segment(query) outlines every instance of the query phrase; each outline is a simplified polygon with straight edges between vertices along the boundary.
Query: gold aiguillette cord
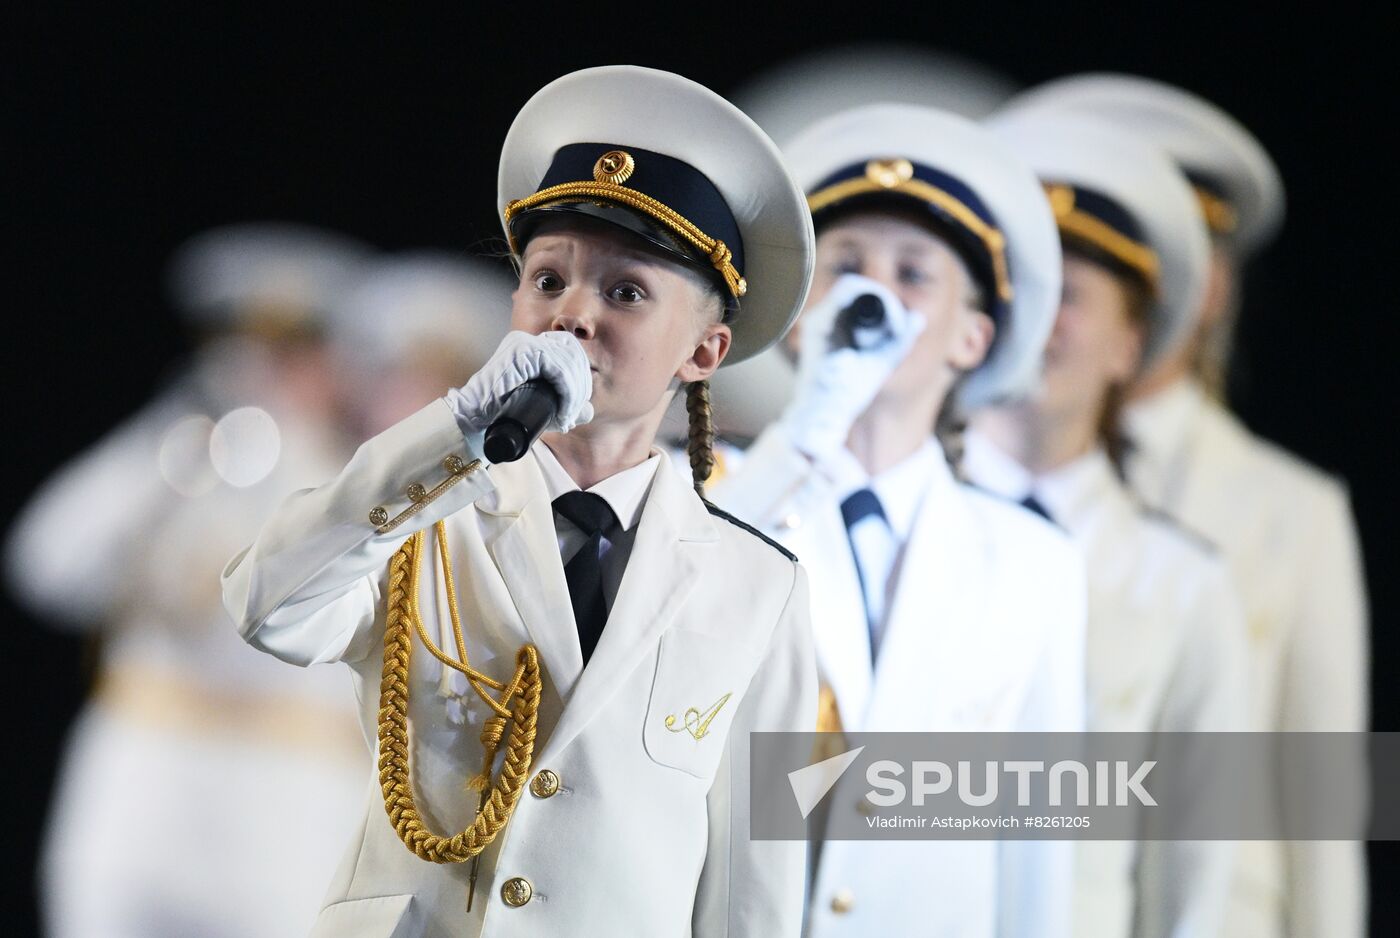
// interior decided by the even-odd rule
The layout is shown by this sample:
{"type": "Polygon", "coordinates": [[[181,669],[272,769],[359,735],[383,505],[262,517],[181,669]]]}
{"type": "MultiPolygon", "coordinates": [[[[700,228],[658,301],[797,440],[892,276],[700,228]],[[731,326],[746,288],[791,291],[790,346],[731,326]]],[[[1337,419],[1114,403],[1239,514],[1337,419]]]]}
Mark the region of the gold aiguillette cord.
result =
{"type": "Polygon", "coordinates": [[[472,908],[479,856],[510,820],[528,777],[535,744],[542,681],[536,647],[529,643],[518,649],[515,672],[508,683],[499,682],[470,666],[462,630],[443,521],[434,525],[458,658],[446,656],[428,636],[417,604],[425,532],[414,533],[392,557],[388,570],[387,611],[378,729],[379,773],[386,813],[404,845],[422,859],[438,863],[455,863],[471,860],[467,909],[472,908]],[[431,654],[443,664],[464,674],[471,686],[493,712],[483,725],[481,736],[484,753],[481,772],[468,781],[468,787],[481,793],[474,824],[448,838],[427,831],[417,810],[410,778],[408,726],[409,670],[414,631],[431,654]],[[493,783],[492,770],[509,722],[510,730],[503,766],[493,783]],[[497,699],[488,689],[501,692],[497,699]]]}

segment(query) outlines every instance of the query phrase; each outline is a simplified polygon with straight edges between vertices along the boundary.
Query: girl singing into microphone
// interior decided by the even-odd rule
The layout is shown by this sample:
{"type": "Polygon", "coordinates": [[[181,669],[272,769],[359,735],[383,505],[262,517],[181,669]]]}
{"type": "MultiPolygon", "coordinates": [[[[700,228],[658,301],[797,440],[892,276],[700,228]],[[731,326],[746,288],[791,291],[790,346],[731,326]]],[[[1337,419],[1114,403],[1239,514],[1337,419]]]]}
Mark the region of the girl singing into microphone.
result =
{"type": "Polygon", "coordinates": [[[806,578],[791,556],[696,496],[711,463],[707,378],[722,364],[751,356],[781,336],[803,301],[811,268],[812,233],[801,196],[764,134],[726,101],[677,75],[613,66],[566,75],[532,97],[511,128],[499,164],[499,207],[521,272],[511,311],[512,332],[481,371],[441,399],[365,443],[337,479],[289,499],[224,573],[224,600],[249,643],[297,665],[343,660],[354,670],[365,732],[376,748],[373,796],[316,927],[315,935],[795,935],[800,927],[803,844],[749,840],[748,735],[755,730],[807,730],[815,720],[816,686],[808,624],[806,578]],[[481,441],[510,391],[530,379],[544,379],[559,393],[554,425],[518,461],[485,466],[481,441]],[[683,388],[690,413],[693,480],[682,478],[652,443],[664,409],[683,388]]]}
{"type": "MultiPolygon", "coordinates": [[[[755,442],[738,473],[716,488],[716,500],[768,528],[796,551],[810,571],[824,728],[854,731],[1075,731],[1083,728],[1084,571],[1074,548],[1059,530],[1023,509],[963,485],[954,475],[934,427],[953,427],[960,409],[1027,388],[1053,319],[1060,283],[1060,256],[1054,221],[1033,173],[986,131],[949,113],[887,104],[838,114],[810,128],[784,151],[807,197],[818,233],[813,298],[797,326],[798,389],[784,416],[755,442]],[[882,328],[862,329],[849,318],[876,297],[885,314],[882,328]]],[[[1070,846],[1054,842],[882,842],[828,839],[817,863],[809,927],[811,935],[942,934],[1063,938],[1069,935],[1070,846]]],[[[841,784],[830,798],[829,832],[861,829],[863,788],[841,784]]]]}

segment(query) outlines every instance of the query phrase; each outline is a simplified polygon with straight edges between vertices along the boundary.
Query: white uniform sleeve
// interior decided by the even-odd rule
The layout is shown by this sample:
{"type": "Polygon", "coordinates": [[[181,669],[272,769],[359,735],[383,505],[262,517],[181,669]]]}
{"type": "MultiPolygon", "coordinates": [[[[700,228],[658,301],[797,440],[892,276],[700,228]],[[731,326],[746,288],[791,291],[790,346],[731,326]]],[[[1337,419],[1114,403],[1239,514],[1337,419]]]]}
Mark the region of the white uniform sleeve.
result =
{"type": "MultiPolygon", "coordinates": [[[[1166,698],[1156,729],[1161,732],[1239,732],[1251,729],[1248,713],[1249,672],[1246,622],[1242,607],[1223,563],[1212,558],[1203,567],[1203,576],[1183,610],[1182,653],[1168,681],[1166,698]]],[[[1148,938],[1193,938],[1220,934],[1235,860],[1235,845],[1229,841],[1160,841],[1143,841],[1137,870],[1138,892],[1137,926],[1133,934],[1148,938]]],[[[1188,770],[1192,777],[1206,777],[1212,767],[1204,763],[1188,770]]]]}
{"type": "MultiPolygon", "coordinates": [[[[1345,494],[1334,488],[1315,504],[1305,540],[1307,556],[1299,561],[1305,571],[1288,625],[1289,639],[1281,673],[1279,728],[1284,731],[1363,732],[1368,727],[1369,637],[1367,602],[1359,542],[1345,494]]],[[[1365,933],[1366,880],[1364,850],[1358,841],[1301,841],[1288,843],[1288,880],[1286,884],[1288,938],[1358,938],[1365,933]]]]}
{"type": "Polygon", "coordinates": [[[38,612],[57,621],[88,626],[98,623],[124,598],[121,579],[125,568],[119,559],[135,545],[164,500],[181,498],[163,481],[159,467],[159,451],[163,432],[186,412],[169,398],[153,403],[60,470],[42,486],[17,519],[5,544],[8,581],[15,595],[38,612]]]}
{"type": "Polygon", "coordinates": [[[477,465],[446,402],[438,400],[363,444],[343,471],[330,483],[290,495],[263,527],[254,543],[235,557],[223,570],[223,602],[247,642],[284,660],[301,665],[334,660],[355,660],[367,652],[387,562],[406,537],[467,506],[493,488],[487,473],[477,465]],[[415,485],[423,488],[416,502],[408,492],[415,485]]]}
{"type": "Polygon", "coordinates": [[[806,872],[806,841],[756,841],[750,835],[749,733],[754,732],[811,732],[816,720],[817,682],[809,613],[808,583],[804,569],[794,563],[795,578],[787,603],[772,636],[768,652],[756,673],[730,731],[728,748],[708,796],[710,832],[708,853],[697,890],[692,931],[695,938],[796,938],[801,930],[806,872]]]}
{"type": "MultiPolygon", "coordinates": [[[[1017,728],[1018,732],[1082,732],[1086,725],[1085,652],[1087,605],[1086,575],[1079,555],[1066,545],[1064,571],[1045,580],[1063,585],[1062,594],[1043,608],[1061,610],[1061,615],[1049,626],[1036,680],[1027,696],[1017,728]]],[[[998,938],[1068,938],[1072,933],[1072,899],[1074,891],[1074,842],[1068,840],[1002,840],[998,846],[998,938]]]]}

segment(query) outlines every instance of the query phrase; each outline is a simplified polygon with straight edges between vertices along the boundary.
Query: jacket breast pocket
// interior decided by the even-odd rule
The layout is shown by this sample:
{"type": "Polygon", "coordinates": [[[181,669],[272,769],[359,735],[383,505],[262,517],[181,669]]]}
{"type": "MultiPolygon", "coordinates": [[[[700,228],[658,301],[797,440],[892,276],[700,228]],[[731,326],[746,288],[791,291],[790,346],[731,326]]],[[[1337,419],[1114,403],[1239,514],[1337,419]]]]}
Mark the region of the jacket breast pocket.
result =
{"type": "Polygon", "coordinates": [[[405,894],[340,901],[323,908],[310,934],[310,938],[408,938],[421,934],[423,923],[416,921],[411,909],[414,896],[405,894]]]}
{"type": "Polygon", "coordinates": [[[751,676],[747,667],[749,654],[712,635],[674,628],[663,634],[642,736],[647,754],[656,762],[699,778],[712,778],[727,745],[729,731],[751,676]]]}

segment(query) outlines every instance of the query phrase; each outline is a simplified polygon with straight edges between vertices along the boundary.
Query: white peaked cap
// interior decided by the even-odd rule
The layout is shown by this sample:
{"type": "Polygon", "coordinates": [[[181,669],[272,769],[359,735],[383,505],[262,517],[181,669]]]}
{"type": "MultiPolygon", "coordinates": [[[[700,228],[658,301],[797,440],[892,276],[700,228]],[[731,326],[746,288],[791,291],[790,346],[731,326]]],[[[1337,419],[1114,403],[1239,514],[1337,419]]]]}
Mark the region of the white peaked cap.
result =
{"type": "Polygon", "coordinates": [[[346,236],[299,224],[271,222],[236,224],[212,229],[190,239],[177,250],[168,268],[168,283],[173,299],[182,314],[194,322],[210,326],[241,325],[247,317],[274,312],[318,323],[338,304],[348,286],[374,253],[367,245],[346,236]]]}
{"type": "Polygon", "coordinates": [[[967,57],[910,44],[892,43],[855,43],[822,50],[782,62],[758,74],[731,95],[731,99],[748,114],[782,147],[799,133],[826,116],[870,104],[883,103],[909,104],[949,111],[972,119],[989,115],[1019,90],[1015,80],[967,57]]]}
{"type": "Polygon", "coordinates": [[[1024,106],[995,117],[988,125],[1033,168],[1042,181],[1090,190],[1115,202],[1140,228],[1142,243],[1157,256],[1157,297],[1149,320],[1141,370],[1144,374],[1187,339],[1199,315],[1209,264],[1209,237],[1193,191],[1186,178],[1165,154],[1134,134],[1100,119],[1082,114],[1024,106]]]}
{"type": "MultiPolygon", "coordinates": [[[[1001,138],[975,122],[952,113],[909,105],[881,104],[846,111],[819,122],[793,140],[784,150],[795,177],[810,197],[826,181],[843,172],[861,173],[860,167],[891,160],[907,160],[918,176],[925,168],[956,183],[964,206],[976,201],[985,209],[983,221],[1004,243],[1004,265],[1011,295],[998,301],[997,333],[986,360],[966,378],[957,401],[966,410],[1026,394],[1039,378],[1041,357],[1058,309],[1062,270],[1058,232],[1048,202],[1034,173],[1001,138]]],[[[942,220],[956,223],[955,215],[942,220]]]]}
{"type": "Polygon", "coordinates": [[[1219,188],[1233,213],[1234,231],[1224,233],[1247,254],[1265,246],[1281,226],[1285,212],[1285,193],[1280,171],[1259,140],[1236,119],[1212,103],[1186,90],[1154,80],[1125,74],[1097,73],[1065,77],[1037,87],[1014,100],[1026,106],[1082,111],[1103,118],[1123,130],[1140,135],[1167,153],[1186,173],[1219,188]]]}
{"type": "MultiPolygon", "coordinates": [[[[634,66],[610,66],[582,70],[559,78],[535,94],[519,112],[504,142],[498,177],[498,207],[505,218],[515,202],[536,195],[564,147],[594,145],[600,156],[630,148],[662,157],[638,155],[630,176],[614,186],[667,203],[658,193],[669,189],[706,193],[689,203],[664,205],[703,230],[702,218],[719,218],[736,231],[741,244],[731,245],[746,287],[731,325],[734,337],[725,364],[737,363],[767,348],[785,332],[802,307],[810,281],[813,259],[813,231],[802,193],[789,177],[778,151],[767,135],[735,106],[703,86],[672,73],[634,66]]],[[[570,204],[586,208],[603,200],[616,214],[620,201],[581,195],[570,204]]],[[[574,173],[579,183],[594,183],[599,169],[589,154],[590,170],[574,173]]]]}

